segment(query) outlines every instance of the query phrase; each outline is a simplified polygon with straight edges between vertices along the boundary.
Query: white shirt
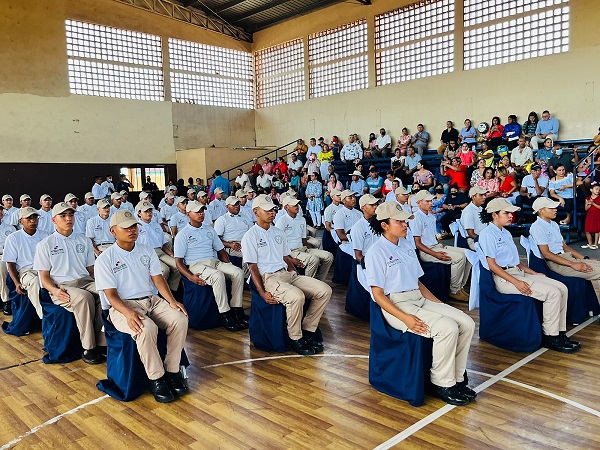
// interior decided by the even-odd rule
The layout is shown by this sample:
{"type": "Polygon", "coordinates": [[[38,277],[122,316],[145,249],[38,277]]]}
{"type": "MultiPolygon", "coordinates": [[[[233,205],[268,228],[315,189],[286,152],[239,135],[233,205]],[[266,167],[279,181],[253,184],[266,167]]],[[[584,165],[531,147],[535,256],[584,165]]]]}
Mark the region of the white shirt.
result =
{"type": "Polygon", "coordinates": [[[154,249],[158,248],[162,248],[167,241],[166,237],[160,225],[152,220],[148,223],[140,220],[138,224],[139,235],[136,242],[145,245],[149,246],[154,249]]]}
{"type": "Polygon", "coordinates": [[[38,229],[44,231],[48,234],[54,233],[55,229],[54,223],[52,221],[52,211],[45,211],[41,208],[37,211],[39,215],[38,229]]]}
{"type": "MultiPolygon", "coordinates": [[[[529,174],[523,178],[522,182],[521,187],[526,187],[528,192],[533,198],[538,196],[537,192],[535,188],[535,183],[531,174],[529,174]]],[[[549,179],[546,175],[541,175],[538,179],[538,183],[540,187],[546,188],[542,195],[546,197],[548,196],[548,190],[547,188],[549,183],[549,179]]]]}
{"type": "Polygon", "coordinates": [[[302,247],[303,245],[302,239],[307,238],[306,225],[306,220],[298,213],[294,219],[288,214],[286,214],[280,218],[276,225],[278,229],[282,230],[286,237],[290,249],[296,249],[302,247]]]}
{"type": "Polygon", "coordinates": [[[479,236],[480,232],[488,225],[481,222],[480,215],[482,208],[476,206],[471,201],[464,209],[461,215],[460,219],[461,223],[465,229],[473,229],[475,234],[479,236]]]}
{"type": "Polygon", "coordinates": [[[208,210],[212,216],[212,220],[215,221],[221,216],[227,213],[228,211],[226,207],[226,203],[225,200],[219,200],[215,198],[208,206],[208,210]]]}
{"type": "Polygon", "coordinates": [[[12,225],[14,226],[16,221],[17,223],[18,221],[18,213],[20,209],[13,206],[9,209],[4,209],[3,213],[2,224],[12,225]]]}
{"type": "Polygon", "coordinates": [[[382,288],[385,295],[415,290],[419,289],[418,279],[424,274],[415,250],[411,246],[409,242],[405,239],[400,239],[397,246],[388,240],[382,235],[371,247],[365,258],[366,274],[368,285],[382,288]]]}
{"type": "Polygon", "coordinates": [[[247,218],[250,222],[252,224],[256,222],[256,217],[252,209],[250,200],[249,202],[248,200],[245,205],[241,206],[240,207],[240,215],[241,215],[247,218]]]}
{"type": "Polygon", "coordinates": [[[333,219],[334,229],[343,229],[347,234],[354,224],[360,220],[363,216],[361,212],[355,208],[350,209],[344,206],[335,213],[333,219]]]}
{"type": "Polygon", "coordinates": [[[272,181],[272,176],[268,174],[264,174],[263,176],[258,175],[256,179],[256,184],[264,189],[268,189],[271,187],[272,181]]]}
{"type": "Polygon", "coordinates": [[[126,209],[133,213],[132,214],[136,215],[134,207],[129,201],[127,201],[122,203],[121,207],[126,209]]]}
{"type": "Polygon", "coordinates": [[[169,221],[169,227],[174,227],[178,230],[176,231],[178,232],[186,226],[190,221],[188,216],[180,211],[178,211],[178,212],[172,215],[169,221]]]}
{"type": "Polygon", "coordinates": [[[214,229],[219,237],[224,241],[229,242],[240,242],[246,232],[252,227],[253,223],[248,218],[241,214],[234,215],[228,212],[217,219],[214,224],[214,229]]]}
{"type": "Polygon", "coordinates": [[[494,258],[496,263],[502,267],[517,266],[520,262],[517,248],[509,231],[505,228],[500,229],[491,222],[479,235],[479,243],[486,257],[494,258]]]}
{"type": "MultiPolygon", "coordinates": [[[[109,289],[117,289],[119,297],[123,300],[149,297],[157,292],[151,277],[162,274],[160,262],[153,248],[137,242],[131,252],[126,251],[115,244],[110,247],[97,258],[94,270],[96,287],[98,291],[109,289]]],[[[103,309],[109,309],[110,305],[104,295],[100,295],[103,309]]]]}
{"type": "Polygon", "coordinates": [[[336,205],[332,202],[330,205],[325,208],[324,213],[324,221],[330,223],[333,227],[333,219],[337,211],[344,207],[344,205],[340,203],[336,205]]]}
{"type": "Polygon", "coordinates": [[[168,223],[170,219],[173,215],[179,211],[176,205],[173,202],[173,205],[171,205],[165,204],[162,208],[161,206],[160,214],[161,218],[165,220],[168,223]]]}
{"type": "Polygon", "coordinates": [[[108,196],[109,195],[112,194],[115,190],[113,183],[108,181],[105,181],[101,183],[101,185],[102,189],[106,191],[108,196]]]}
{"type": "Polygon", "coordinates": [[[296,161],[289,160],[288,163],[288,168],[290,171],[291,174],[291,170],[297,170],[299,173],[303,166],[303,163],[298,159],[296,159],[296,161]]]}
{"type": "Polygon", "coordinates": [[[556,222],[552,221],[548,222],[543,219],[538,217],[534,223],[530,226],[530,234],[534,239],[538,245],[548,245],[550,251],[554,254],[559,254],[564,253],[563,240],[559,226],[556,222]]]}
{"type": "Polygon", "coordinates": [[[197,228],[188,224],[181,230],[177,234],[174,241],[174,254],[175,258],[182,258],[188,266],[200,260],[215,258],[218,251],[222,250],[224,246],[213,228],[203,223],[197,228]]]}
{"type": "Polygon", "coordinates": [[[249,178],[247,174],[243,173],[242,175],[235,178],[235,183],[238,183],[244,189],[249,181],[249,178]]]}
{"type": "Polygon", "coordinates": [[[429,247],[439,244],[436,235],[436,219],[434,214],[425,214],[420,209],[414,213],[414,219],[410,221],[409,225],[414,237],[420,237],[423,245],[429,247]]]}
{"type": "Polygon", "coordinates": [[[110,232],[110,219],[103,219],[98,215],[93,218],[89,220],[86,225],[86,231],[85,235],[89,238],[93,240],[96,246],[103,244],[115,242],[115,238],[110,232]]]}
{"type": "Polygon", "coordinates": [[[76,233],[85,235],[86,231],[86,226],[88,219],[88,217],[86,213],[78,210],[74,213],[74,232],[76,233]]]}
{"type": "Polygon", "coordinates": [[[94,183],[91,190],[95,200],[99,200],[104,198],[108,196],[108,190],[105,186],[104,184],[100,184],[94,183]]]}
{"type": "Polygon", "coordinates": [[[4,244],[3,261],[15,263],[17,271],[20,271],[24,269],[32,269],[33,265],[36,248],[39,243],[49,235],[39,229],[31,236],[24,231],[20,230],[7,236],[4,244]]]}
{"type": "Polygon", "coordinates": [[[243,261],[246,263],[256,263],[260,274],[273,273],[287,268],[287,264],[283,258],[290,255],[290,251],[287,240],[284,233],[272,224],[267,231],[255,224],[244,236],[242,240],[242,247],[243,261]]]}
{"type": "Polygon", "coordinates": [[[16,232],[16,230],[14,226],[8,224],[2,223],[0,225],[0,256],[3,252],[4,246],[7,236],[16,232]]]}
{"type": "Polygon", "coordinates": [[[524,165],[526,161],[534,162],[532,149],[527,146],[521,152],[519,147],[514,148],[511,153],[511,162],[519,167],[524,165]]]}
{"type": "Polygon", "coordinates": [[[80,234],[72,233],[68,237],[56,232],[54,232],[39,243],[35,254],[33,268],[38,271],[49,271],[51,279],[57,284],[71,281],[90,276],[87,268],[94,265],[95,259],[93,247],[89,239],[80,234]]]}
{"type": "Polygon", "coordinates": [[[377,137],[376,142],[376,144],[379,149],[383,149],[384,148],[386,144],[390,144],[388,147],[388,151],[389,150],[391,149],[391,139],[390,137],[387,133],[385,136],[381,136],[377,137]]]}
{"type": "Polygon", "coordinates": [[[374,233],[368,221],[363,216],[360,220],[356,222],[352,228],[352,243],[354,250],[360,250],[364,257],[377,238],[374,233]]]}
{"type": "Polygon", "coordinates": [[[95,205],[82,204],[84,205],[78,205],[77,211],[82,213],[86,215],[87,218],[86,221],[92,218],[97,215],[98,215],[98,211],[95,205]]]}

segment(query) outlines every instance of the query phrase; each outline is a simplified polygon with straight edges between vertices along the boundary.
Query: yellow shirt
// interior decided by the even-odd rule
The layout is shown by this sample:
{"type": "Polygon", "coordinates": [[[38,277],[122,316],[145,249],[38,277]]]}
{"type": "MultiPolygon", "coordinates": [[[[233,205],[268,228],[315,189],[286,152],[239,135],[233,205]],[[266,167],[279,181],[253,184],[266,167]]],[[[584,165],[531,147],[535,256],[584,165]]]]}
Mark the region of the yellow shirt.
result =
{"type": "Polygon", "coordinates": [[[332,150],[331,149],[327,152],[321,151],[318,156],[318,160],[322,162],[330,162],[334,160],[334,155],[332,150]]]}

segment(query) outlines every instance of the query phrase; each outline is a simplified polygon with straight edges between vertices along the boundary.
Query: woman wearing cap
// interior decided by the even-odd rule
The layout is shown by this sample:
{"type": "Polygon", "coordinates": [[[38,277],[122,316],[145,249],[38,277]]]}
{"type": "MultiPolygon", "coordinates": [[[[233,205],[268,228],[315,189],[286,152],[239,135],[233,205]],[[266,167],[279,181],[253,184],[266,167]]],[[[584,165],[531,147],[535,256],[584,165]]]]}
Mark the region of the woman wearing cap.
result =
{"type": "Polygon", "coordinates": [[[404,332],[408,331],[433,339],[433,355],[431,371],[431,379],[434,395],[451,404],[459,406],[467,404],[476,397],[476,393],[468,387],[465,375],[468,352],[475,325],[472,319],[461,311],[443,303],[434,296],[419,280],[423,273],[416,253],[406,239],[408,225],[405,220],[414,218],[392,202],[386,202],[377,207],[375,216],[371,218],[370,223],[375,233],[381,236],[370,248],[365,258],[367,280],[372,290],[374,300],[381,307],[383,315],[390,326],[404,332]]]}
{"type": "Polygon", "coordinates": [[[570,339],[565,335],[566,327],[566,316],[568,292],[565,285],[532,270],[520,260],[516,246],[510,233],[506,228],[512,221],[513,213],[521,209],[504,200],[499,198],[490,201],[481,214],[481,222],[490,224],[479,234],[479,243],[492,273],[496,289],[502,294],[522,294],[543,302],[543,315],[542,326],[543,334],[542,345],[550,349],[567,353],[572,353],[580,349],[580,344],[570,339]]]}

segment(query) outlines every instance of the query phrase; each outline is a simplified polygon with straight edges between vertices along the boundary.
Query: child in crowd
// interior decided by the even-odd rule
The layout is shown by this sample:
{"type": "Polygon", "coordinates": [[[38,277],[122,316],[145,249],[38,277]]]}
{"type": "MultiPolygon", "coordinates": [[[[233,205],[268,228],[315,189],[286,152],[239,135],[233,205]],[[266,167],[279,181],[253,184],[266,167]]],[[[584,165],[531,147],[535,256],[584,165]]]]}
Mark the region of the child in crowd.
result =
{"type": "Polygon", "coordinates": [[[585,209],[587,212],[585,223],[585,231],[588,244],[580,246],[583,248],[598,249],[598,244],[600,229],[600,185],[593,181],[590,196],[586,198],[585,205],[585,209]]]}

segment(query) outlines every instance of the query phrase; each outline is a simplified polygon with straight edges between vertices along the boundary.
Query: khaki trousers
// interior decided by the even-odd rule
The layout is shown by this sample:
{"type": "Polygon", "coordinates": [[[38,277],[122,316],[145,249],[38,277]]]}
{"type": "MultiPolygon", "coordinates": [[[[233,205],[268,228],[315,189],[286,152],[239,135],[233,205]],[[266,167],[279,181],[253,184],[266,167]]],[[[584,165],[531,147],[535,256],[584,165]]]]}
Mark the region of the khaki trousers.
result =
{"type": "Polygon", "coordinates": [[[428,247],[432,250],[438,252],[445,252],[451,259],[451,261],[442,261],[424,252],[420,252],[420,259],[427,262],[442,263],[451,265],[450,293],[454,294],[461,290],[466,284],[471,271],[471,265],[468,261],[465,254],[465,249],[461,248],[443,245],[438,243],[438,244],[428,247]]]}
{"type": "Polygon", "coordinates": [[[262,277],[265,290],[273,295],[286,308],[288,336],[295,341],[302,338],[302,329],[314,333],[332,294],[332,288],[324,282],[283,269],[277,272],[264,274],[262,277]],[[305,316],[302,321],[303,309],[306,296],[310,297],[311,303],[305,316]]]}
{"type": "Polygon", "coordinates": [[[94,280],[90,277],[86,277],[63,283],[57,283],[58,287],[65,290],[70,296],[70,302],[63,302],[50,293],[51,298],[54,303],[63,307],[74,314],[75,319],[80,335],[82,347],[87,350],[96,348],[96,346],[106,346],[101,315],[102,309],[98,293],[96,289],[94,280]]]}
{"type": "Polygon", "coordinates": [[[296,258],[302,261],[305,267],[305,276],[311,277],[321,281],[324,281],[334,260],[333,254],[327,251],[316,249],[304,247],[302,247],[292,250],[290,254],[291,258],[296,258]]]}
{"type": "MultiPolygon", "coordinates": [[[[243,260],[243,256],[242,252],[234,250],[235,249],[230,248],[226,248],[226,253],[227,251],[228,255],[240,258],[243,260]]],[[[247,263],[243,262],[242,263],[242,270],[244,274],[244,279],[247,279],[250,275],[250,271],[248,266],[247,263]]]]}
{"type": "Polygon", "coordinates": [[[112,244],[101,244],[96,246],[102,252],[106,251],[112,244]]]}
{"type": "Polygon", "coordinates": [[[592,272],[586,273],[577,271],[567,266],[555,263],[555,262],[547,260],[548,267],[553,271],[557,273],[565,276],[581,278],[588,280],[600,280],[600,261],[591,260],[579,260],[573,257],[571,253],[563,253],[559,255],[566,260],[586,263],[594,269],[592,272]]]}
{"type": "Polygon", "coordinates": [[[216,302],[220,313],[224,313],[230,310],[230,307],[242,307],[243,281],[244,281],[243,272],[240,268],[230,263],[226,263],[214,258],[194,262],[189,266],[189,270],[194,274],[199,274],[202,279],[205,280],[208,285],[212,286],[216,302]],[[226,278],[231,281],[232,287],[232,291],[231,302],[227,301],[226,278]]]}
{"type": "Polygon", "coordinates": [[[322,247],[322,241],[314,237],[308,237],[307,240],[311,247],[315,249],[321,249],[322,247]]]}
{"type": "Polygon", "coordinates": [[[149,379],[154,380],[161,378],[166,371],[176,374],[179,370],[182,350],[187,335],[188,325],[188,319],[181,311],[171,308],[167,301],[158,296],[154,296],[139,300],[123,300],[126,306],[140,315],[145,317],[142,330],[138,335],[129,326],[125,316],[111,307],[109,311],[109,319],[120,332],[130,334],[135,341],[138,352],[149,379]],[[159,329],[165,330],[167,335],[167,351],[164,364],[160,356],[157,345],[157,337],[159,329]]]}
{"type": "Polygon", "coordinates": [[[9,299],[9,291],[7,286],[6,281],[8,274],[7,264],[3,261],[0,261],[0,298],[2,302],[7,302],[9,299]]]}
{"type": "Polygon", "coordinates": [[[175,259],[165,253],[162,249],[156,248],[155,251],[160,261],[161,265],[161,269],[163,277],[168,281],[169,286],[172,291],[177,291],[180,283],[181,278],[181,274],[177,269],[175,259]]]}
{"type": "MultiPolygon", "coordinates": [[[[514,267],[505,271],[519,280],[524,281],[529,284],[532,291],[531,297],[543,302],[543,315],[542,330],[545,335],[554,336],[559,334],[559,331],[566,331],[566,318],[568,291],[566,286],[562,283],[542,275],[533,275],[527,274],[518,268],[514,267]]],[[[501,294],[521,294],[521,292],[511,283],[494,274],[493,275],[496,288],[501,294]]]]}
{"type": "Polygon", "coordinates": [[[40,300],[40,283],[37,271],[30,269],[22,269],[19,273],[19,279],[22,286],[27,291],[27,295],[30,301],[34,307],[38,316],[40,319],[43,317],[43,313],[40,300]]]}
{"type": "MultiPolygon", "coordinates": [[[[436,303],[424,298],[419,290],[391,294],[390,299],[395,306],[405,313],[417,316],[429,326],[429,334],[425,337],[431,337],[433,341],[433,347],[432,366],[430,374],[432,383],[438,386],[450,387],[464,380],[464,373],[466,369],[467,359],[471,341],[475,328],[475,323],[468,315],[457,309],[442,303],[436,303]]],[[[402,321],[382,309],[384,317],[390,326],[403,332],[410,331],[402,321]]]]}

